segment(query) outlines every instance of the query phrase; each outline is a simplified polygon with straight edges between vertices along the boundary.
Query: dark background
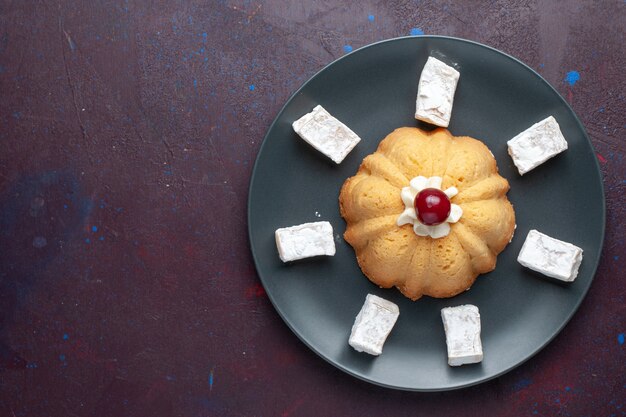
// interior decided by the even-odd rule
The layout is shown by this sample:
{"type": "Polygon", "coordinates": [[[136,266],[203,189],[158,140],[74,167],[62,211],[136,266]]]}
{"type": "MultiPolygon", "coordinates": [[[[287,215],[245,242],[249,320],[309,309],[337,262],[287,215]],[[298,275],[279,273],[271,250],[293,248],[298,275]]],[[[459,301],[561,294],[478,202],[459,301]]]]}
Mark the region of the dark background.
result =
{"type": "Polygon", "coordinates": [[[322,416],[327,415],[424,416],[619,416],[626,415],[624,225],[626,52],[625,43],[626,1],[349,1],[264,1],[0,1],[0,416],[322,416]],[[257,277],[248,245],[246,217],[247,193],[252,167],[266,129],[290,95],[307,79],[330,62],[352,50],[379,40],[422,33],[455,36],[481,42],[513,55],[535,69],[565,97],[587,129],[603,172],[607,202],[607,233],[602,259],[593,285],[576,315],[554,341],[528,362],[500,378],[472,388],[448,393],[409,393],[380,388],[344,374],[313,354],[293,335],[272,308],[257,277]]]}

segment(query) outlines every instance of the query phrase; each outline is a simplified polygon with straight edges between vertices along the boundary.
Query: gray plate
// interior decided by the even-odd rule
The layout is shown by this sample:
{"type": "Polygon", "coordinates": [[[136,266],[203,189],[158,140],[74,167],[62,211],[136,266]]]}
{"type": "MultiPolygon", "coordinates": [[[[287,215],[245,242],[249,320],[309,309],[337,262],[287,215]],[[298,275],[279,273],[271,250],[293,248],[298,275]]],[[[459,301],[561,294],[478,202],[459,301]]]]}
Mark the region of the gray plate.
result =
{"type": "Polygon", "coordinates": [[[364,47],[330,64],[309,80],[290,98],[270,128],[259,152],[250,184],[248,208],[249,236],[257,271],[273,305],[292,331],[310,348],[333,365],[361,379],[392,388],[422,391],[448,390],[473,385],[501,375],[529,359],[555,337],[573,315],[589,289],[599,261],[605,226],[605,201],[599,167],[589,139],[571,108],[547,82],[520,61],[487,46],[454,38],[424,36],[389,40],[364,47]],[[364,157],[374,151],[382,138],[399,126],[423,126],[413,118],[418,77],[431,51],[443,54],[459,65],[461,74],[449,130],[455,135],[468,135],[483,140],[497,158],[500,173],[512,184],[508,196],[515,208],[518,226],[512,243],[499,255],[495,271],[478,277],[471,290],[451,299],[424,298],[412,303],[394,289],[380,289],[368,281],[359,269],[352,248],[341,238],[346,226],[339,214],[338,195],[344,180],[353,175],[364,157]],[[584,258],[577,280],[570,284],[560,283],[526,270],[515,261],[528,231],[533,228],[584,248],[584,258]],[[354,130],[363,139],[339,166],[298,138],[291,128],[291,123],[320,103],[332,114],[354,130]],[[440,308],[467,303],[478,305],[481,313],[484,354],[483,363],[454,368],[448,367],[444,332],[440,316],[440,308]],[[507,152],[506,140],[551,114],[558,120],[570,149],[520,178],[507,152]],[[347,343],[350,329],[367,293],[378,295],[399,304],[400,316],[379,357],[355,352],[347,343]],[[320,257],[287,264],[280,262],[274,240],[275,228],[328,219],[335,229],[337,252],[334,257],[320,257]]]}

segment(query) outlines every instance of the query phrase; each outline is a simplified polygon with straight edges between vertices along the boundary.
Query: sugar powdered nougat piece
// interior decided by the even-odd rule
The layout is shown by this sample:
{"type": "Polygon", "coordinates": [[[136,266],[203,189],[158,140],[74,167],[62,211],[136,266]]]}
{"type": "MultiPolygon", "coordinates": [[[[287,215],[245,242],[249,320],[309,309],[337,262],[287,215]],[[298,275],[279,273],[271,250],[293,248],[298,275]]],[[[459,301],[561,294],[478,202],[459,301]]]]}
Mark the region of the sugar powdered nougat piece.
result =
{"type": "Polygon", "coordinates": [[[326,221],[322,221],[303,224],[285,228],[280,228],[275,231],[276,244],[281,260],[285,262],[316,256],[324,255],[333,256],[335,253],[335,246],[332,225],[326,221]]]}
{"type": "Polygon", "coordinates": [[[537,123],[520,133],[512,139],[507,142],[508,147],[508,151],[521,176],[526,173],[547,161],[547,160],[568,149],[568,145],[556,120],[553,116],[549,117],[537,123]]]}
{"type": "Polygon", "coordinates": [[[357,144],[362,139],[349,128],[330,114],[321,105],[317,105],[310,113],[306,114],[292,124],[294,130],[301,138],[335,162],[339,164],[357,144]]]}
{"type": "Polygon", "coordinates": [[[518,262],[526,267],[550,277],[571,283],[577,277],[579,268],[583,257],[583,250],[575,245],[555,239],[535,230],[530,230],[520,252],[518,258],[518,262]]]}
{"type": "Polygon", "coordinates": [[[456,69],[431,56],[428,59],[422,71],[418,86],[418,92],[416,102],[416,107],[415,118],[422,121],[443,127],[447,127],[450,121],[454,96],[460,74],[456,69]]]}
{"type": "Polygon", "coordinates": [[[349,344],[356,350],[360,352],[365,352],[376,356],[381,354],[385,341],[395,324],[399,315],[399,310],[397,305],[389,301],[374,295],[368,294],[364,303],[354,322],[349,340],[349,344]]]}
{"type": "Polygon", "coordinates": [[[451,366],[457,366],[481,362],[483,358],[483,353],[481,339],[481,327],[479,309],[473,305],[460,305],[462,306],[443,308],[441,312],[445,332],[448,355],[448,364],[451,366]]]}

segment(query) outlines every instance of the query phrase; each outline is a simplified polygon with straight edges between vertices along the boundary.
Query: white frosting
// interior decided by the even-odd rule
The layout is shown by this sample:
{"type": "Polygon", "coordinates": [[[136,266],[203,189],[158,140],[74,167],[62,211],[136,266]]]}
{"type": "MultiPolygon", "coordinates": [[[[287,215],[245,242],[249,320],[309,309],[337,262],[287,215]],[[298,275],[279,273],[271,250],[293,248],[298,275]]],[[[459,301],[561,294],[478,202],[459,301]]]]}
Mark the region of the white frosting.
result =
{"type": "Polygon", "coordinates": [[[462,305],[461,306],[444,308],[441,312],[446,337],[446,341],[448,354],[448,365],[453,366],[482,362],[483,354],[481,338],[481,326],[479,310],[475,305],[462,305]]]}
{"type": "Polygon", "coordinates": [[[374,355],[381,355],[385,341],[395,324],[399,315],[399,309],[397,305],[389,301],[372,294],[368,294],[364,303],[354,322],[349,340],[349,345],[359,352],[364,352],[374,355]]]}
{"type": "MultiPolygon", "coordinates": [[[[415,198],[419,192],[426,188],[435,188],[441,190],[442,178],[437,176],[427,178],[423,176],[418,176],[411,180],[408,187],[402,188],[401,193],[402,200],[405,206],[405,211],[397,218],[397,225],[412,224],[414,232],[419,236],[429,236],[436,239],[444,237],[448,235],[450,231],[450,227],[449,223],[457,223],[461,217],[463,212],[460,206],[451,203],[451,209],[448,218],[441,224],[432,226],[426,225],[419,221],[414,205],[415,198]]],[[[450,200],[459,193],[456,187],[450,187],[443,191],[450,200]]]]}
{"type": "Polygon", "coordinates": [[[324,255],[333,256],[335,253],[335,245],[332,226],[329,222],[325,221],[319,222],[312,222],[285,228],[280,228],[275,231],[276,244],[281,261],[286,262],[316,256],[324,255]]]}
{"type": "Polygon", "coordinates": [[[452,67],[447,65],[434,57],[429,57],[422,71],[419,82],[416,103],[416,107],[415,118],[438,126],[447,127],[450,121],[454,96],[460,73],[452,67]]]}
{"type": "Polygon", "coordinates": [[[350,129],[344,124],[331,115],[320,104],[314,108],[312,112],[306,114],[292,124],[294,130],[300,137],[319,151],[323,153],[336,163],[339,164],[356,145],[361,140],[359,136],[350,129]]]}
{"type": "Polygon", "coordinates": [[[572,244],[555,239],[535,230],[530,230],[520,252],[518,258],[518,262],[522,265],[550,277],[571,283],[577,277],[579,267],[582,261],[583,253],[582,249],[572,244]]]}
{"type": "Polygon", "coordinates": [[[564,151],[569,147],[563,135],[557,122],[553,116],[549,117],[537,123],[520,133],[512,139],[507,142],[508,147],[508,151],[521,176],[558,154],[564,151]]]}

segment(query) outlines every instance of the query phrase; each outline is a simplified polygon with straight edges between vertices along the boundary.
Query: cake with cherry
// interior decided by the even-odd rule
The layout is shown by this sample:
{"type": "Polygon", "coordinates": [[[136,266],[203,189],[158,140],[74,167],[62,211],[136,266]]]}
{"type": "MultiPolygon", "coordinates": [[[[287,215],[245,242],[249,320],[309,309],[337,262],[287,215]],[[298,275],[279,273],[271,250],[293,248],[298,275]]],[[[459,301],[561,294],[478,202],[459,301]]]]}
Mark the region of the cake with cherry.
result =
{"type": "Polygon", "coordinates": [[[408,298],[415,300],[424,295],[440,298],[451,297],[470,288],[479,274],[495,269],[497,256],[512,239],[515,226],[515,213],[506,195],[509,189],[508,181],[499,175],[495,158],[483,142],[470,137],[454,137],[447,129],[439,128],[429,132],[416,128],[398,128],[381,141],[376,151],[364,159],[356,174],[345,181],[339,195],[340,211],[347,224],[344,238],[353,247],[360,268],[371,281],[383,288],[397,287],[408,298]]]}

